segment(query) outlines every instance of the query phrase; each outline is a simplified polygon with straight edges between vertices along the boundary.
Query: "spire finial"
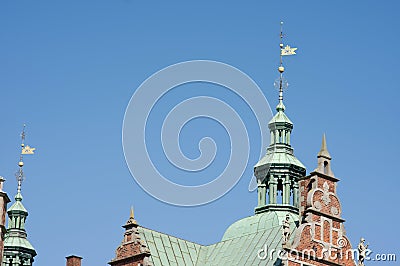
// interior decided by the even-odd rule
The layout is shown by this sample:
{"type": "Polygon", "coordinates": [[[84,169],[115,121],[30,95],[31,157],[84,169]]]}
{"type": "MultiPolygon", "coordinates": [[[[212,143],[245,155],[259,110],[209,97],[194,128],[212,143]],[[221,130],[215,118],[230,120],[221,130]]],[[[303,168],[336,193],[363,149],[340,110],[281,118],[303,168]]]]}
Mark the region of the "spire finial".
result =
{"type": "MultiPolygon", "coordinates": [[[[285,107],[283,103],[283,91],[284,87],[283,78],[283,73],[285,69],[284,69],[283,65],[283,61],[282,52],[280,52],[280,64],[278,68],[279,74],[280,72],[279,83],[279,103],[276,109],[279,113],[279,111],[284,111],[285,109],[285,107]]],[[[283,47],[283,21],[281,21],[280,26],[280,42],[279,47],[280,45],[280,51],[282,51],[283,47]]]]}
{"type": "Polygon", "coordinates": [[[281,20],[280,25],[280,45],[279,43],[280,49],[280,64],[278,68],[280,75],[279,79],[275,81],[275,85],[279,88],[279,103],[276,108],[277,111],[284,111],[285,107],[283,103],[283,90],[287,88],[288,84],[286,80],[283,76],[283,71],[284,73],[285,69],[283,65],[283,56],[290,55],[295,55],[296,53],[297,48],[292,48],[288,45],[287,44],[285,48],[283,42],[284,33],[283,35],[283,23],[281,20]]]}
{"type": "Polygon", "coordinates": [[[25,134],[25,129],[26,125],[24,123],[23,128],[21,134],[20,133],[21,139],[21,152],[18,164],[19,168],[18,173],[17,171],[16,176],[18,184],[17,190],[17,194],[15,198],[17,200],[22,200],[21,194],[21,190],[22,182],[24,178],[23,168],[24,164],[23,161],[22,152],[24,148],[25,134]]]}
{"type": "Polygon", "coordinates": [[[130,213],[130,219],[134,219],[134,211],[133,206],[131,206],[130,213]]]}
{"type": "Polygon", "coordinates": [[[327,150],[326,139],[326,134],[324,133],[323,135],[321,147],[321,150],[325,150],[323,151],[327,150]]]}
{"type": "Polygon", "coordinates": [[[21,190],[22,184],[23,179],[24,181],[24,175],[23,168],[24,164],[23,159],[23,155],[28,154],[34,154],[35,148],[33,148],[27,145],[25,147],[25,140],[26,134],[25,130],[26,126],[27,125],[23,124],[23,128],[21,134],[20,133],[21,139],[21,152],[18,164],[19,168],[18,172],[16,174],[17,181],[18,183],[17,194],[15,198],[17,200],[22,200],[21,190]]]}
{"type": "Polygon", "coordinates": [[[134,217],[134,211],[133,206],[131,206],[130,211],[130,216],[128,220],[124,226],[122,227],[126,228],[130,227],[132,225],[137,226],[138,224],[134,217]]]}
{"type": "Polygon", "coordinates": [[[23,167],[24,165],[22,155],[20,155],[20,159],[18,163],[19,169],[17,173],[16,174],[17,181],[18,183],[17,192],[17,196],[20,195],[21,191],[22,182],[24,179],[23,167]]]}
{"type": "Polygon", "coordinates": [[[23,124],[23,129],[20,136],[21,136],[21,147],[24,147],[25,135],[25,130],[26,124],[23,124]]]}
{"type": "Polygon", "coordinates": [[[326,141],[326,136],[324,132],[322,140],[321,148],[318,154],[318,157],[325,157],[329,159],[331,159],[331,157],[328,151],[326,141]]]}

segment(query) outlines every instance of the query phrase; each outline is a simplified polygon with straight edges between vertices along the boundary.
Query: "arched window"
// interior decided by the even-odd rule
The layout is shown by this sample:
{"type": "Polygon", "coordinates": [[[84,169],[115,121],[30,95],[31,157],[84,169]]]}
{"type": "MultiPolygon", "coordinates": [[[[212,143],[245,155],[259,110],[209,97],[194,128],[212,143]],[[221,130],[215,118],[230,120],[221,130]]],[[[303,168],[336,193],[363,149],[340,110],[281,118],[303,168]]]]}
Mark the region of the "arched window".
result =
{"type": "Polygon", "coordinates": [[[328,161],[324,161],[324,174],[328,175],[329,171],[328,166],[329,165],[328,161]]]}

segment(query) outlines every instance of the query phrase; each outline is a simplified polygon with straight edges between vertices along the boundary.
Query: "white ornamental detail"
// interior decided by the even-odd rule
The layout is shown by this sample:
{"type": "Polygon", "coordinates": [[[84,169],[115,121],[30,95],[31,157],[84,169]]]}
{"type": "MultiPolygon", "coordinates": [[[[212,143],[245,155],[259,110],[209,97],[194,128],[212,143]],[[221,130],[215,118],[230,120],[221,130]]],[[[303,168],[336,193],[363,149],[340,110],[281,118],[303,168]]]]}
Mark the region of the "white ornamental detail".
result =
{"type": "Polygon", "coordinates": [[[328,205],[331,201],[329,195],[329,186],[327,182],[325,181],[323,185],[323,191],[324,193],[322,197],[321,198],[325,205],[328,205]]]}

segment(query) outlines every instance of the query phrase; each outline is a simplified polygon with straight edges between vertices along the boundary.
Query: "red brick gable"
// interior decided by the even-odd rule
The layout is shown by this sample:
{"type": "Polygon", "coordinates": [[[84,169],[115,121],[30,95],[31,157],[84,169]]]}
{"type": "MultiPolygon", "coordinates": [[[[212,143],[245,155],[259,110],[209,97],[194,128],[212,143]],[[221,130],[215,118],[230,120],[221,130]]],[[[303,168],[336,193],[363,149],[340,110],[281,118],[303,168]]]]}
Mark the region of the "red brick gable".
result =
{"type": "Polygon", "coordinates": [[[145,243],[141,238],[138,229],[138,225],[136,221],[133,216],[133,212],[131,212],[131,216],[127,222],[123,227],[125,228],[124,238],[121,244],[116,250],[116,257],[108,263],[112,266],[150,266],[151,264],[149,261],[150,252],[145,243]]]}
{"type": "Polygon", "coordinates": [[[330,167],[330,156],[326,148],[325,136],[322,147],[318,157],[318,167],[310,175],[303,178],[299,181],[300,199],[300,225],[296,230],[294,239],[290,247],[287,247],[288,255],[288,265],[338,265],[355,266],[354,257],[351,245],[346,235],[344,224],[344,220],[341,216],[341,204],[336,192],[337,183],[339,180],[335,177],[330,167]]]}

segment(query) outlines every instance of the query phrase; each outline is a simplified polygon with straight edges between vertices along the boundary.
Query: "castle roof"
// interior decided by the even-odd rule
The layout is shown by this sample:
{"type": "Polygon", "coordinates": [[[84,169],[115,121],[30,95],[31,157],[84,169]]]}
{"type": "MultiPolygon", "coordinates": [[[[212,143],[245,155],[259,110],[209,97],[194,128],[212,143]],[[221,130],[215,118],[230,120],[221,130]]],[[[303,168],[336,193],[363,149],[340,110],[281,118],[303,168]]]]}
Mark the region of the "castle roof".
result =
{"type": "Polygon", "coordinates": [[[291,165],[296,166],[301,168],[305,168],[305,166],[291,153],[285,151],[279,150],[275,150],[274,152],[268,153],[253,167],[257,167],[265,165],[269,165],[273,164],[277,166],[280,165],[291,165]]]}
{"type": "Polygon", "coordinates": [[[269,265],[274,265],[278,259],[277,257],[278,253],[282,248],[282,222],[288,213],[291,218],[291,232],[295,230],[298,220],[298,216],[290,212],[280,211],[269,211],[244,218],[232,224],[226,231],[221,241],[211,245],[202,245],[139,226],[139,231],[141,238],[145,242],[151,253],[150,260],[154,266],[165,265],[269,265]],[[263,258],[265,251],[258,253],[267,246],[268,247],[267,256],[263,258]],[[269,256],[272,249],[276,250],[271,259],[269,256]]]}

